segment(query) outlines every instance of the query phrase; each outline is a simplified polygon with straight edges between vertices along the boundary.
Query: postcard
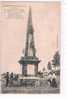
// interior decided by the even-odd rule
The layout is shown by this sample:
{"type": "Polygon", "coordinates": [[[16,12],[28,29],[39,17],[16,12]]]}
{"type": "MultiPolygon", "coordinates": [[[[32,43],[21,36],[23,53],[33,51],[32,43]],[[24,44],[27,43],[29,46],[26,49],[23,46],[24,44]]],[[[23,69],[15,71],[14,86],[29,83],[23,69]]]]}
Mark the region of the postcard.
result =
{"type": "Polygon", "coordinates": [[[61,6],[59,1],[53,2],[54,1],[50,2],[45,1],[43,2],[32,2],[14,1],[1,1],[0,4],[0,47],[0,93],[7,93],[5,94],[12,93],[18,93],[25,94],[23,93],[32,94],[47,94],[52,93],[50,94],[60,93],[60,16],[60,6],[61,6]]]}

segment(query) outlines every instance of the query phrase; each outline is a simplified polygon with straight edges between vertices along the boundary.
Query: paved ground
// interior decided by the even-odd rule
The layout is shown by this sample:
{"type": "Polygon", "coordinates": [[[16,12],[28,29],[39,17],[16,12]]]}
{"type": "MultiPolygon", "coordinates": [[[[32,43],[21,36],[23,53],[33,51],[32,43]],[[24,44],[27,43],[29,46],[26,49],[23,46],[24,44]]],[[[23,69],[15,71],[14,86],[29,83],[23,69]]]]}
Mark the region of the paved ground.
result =
{"type": "Polygon", "coordinates": [[[8,87],[3,89],[2,88],[2,93],[36,93],[34,94],[40,93],[38,94],[43,93],[48,93],[46,94],[51,93],[60,93],[60,92],[59,88],[45,88],[47,89],[43,88],[32,88],[28,87],[30,88],[17,87],[8,87]]]}

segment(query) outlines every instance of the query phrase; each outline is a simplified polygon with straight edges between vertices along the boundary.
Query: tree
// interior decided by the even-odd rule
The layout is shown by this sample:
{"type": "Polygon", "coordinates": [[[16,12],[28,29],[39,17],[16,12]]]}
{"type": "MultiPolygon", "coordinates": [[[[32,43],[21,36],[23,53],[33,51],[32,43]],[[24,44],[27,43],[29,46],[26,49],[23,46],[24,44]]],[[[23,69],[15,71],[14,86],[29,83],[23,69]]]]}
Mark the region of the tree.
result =
{"type": "Polygon", "coordinates": [[[47,66],[48,70],[52,70],[51,63],[52,62],[48,62],[47,66]]]}
{"type": "Polygon", "coordinates": [[[52,64],[52,65],[56,66],[55,67],[60,65],[60,56],[58,50],[53,57],[52,64]]]}
{"type": "Polygon", "coordinates": [[[43,69],[43,73],[45,70],[45,66],[43,69]]]}

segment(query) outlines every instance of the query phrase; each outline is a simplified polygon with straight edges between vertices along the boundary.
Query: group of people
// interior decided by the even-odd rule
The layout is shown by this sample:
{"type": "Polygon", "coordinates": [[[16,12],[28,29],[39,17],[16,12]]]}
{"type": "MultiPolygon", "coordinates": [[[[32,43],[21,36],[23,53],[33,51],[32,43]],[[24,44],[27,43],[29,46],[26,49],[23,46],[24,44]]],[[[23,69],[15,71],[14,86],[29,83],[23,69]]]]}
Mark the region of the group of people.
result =
{"type": "Polygon", "coordinates": [[[50,73],[48,76],[48,81],[51,87],[56,88],[57,86],[57,82],[55,73],[50,73]]]}
{"type": "MultiPolygon", "coordinates": [[[[16,81],[18,81],[19,75],[17,74],[13,74],[13,72],[9,74],[9,72],[7,72],[5,77],[6,81],[6,88],[9,84],[9,82],[12,86],[13,84],[14,79],[16,81]]],[[[56,88],[57,86],[56,76],[55,73],[51,73],[48,75],[48,79],[47,80],[51,87],[56,88]]],[[[39,86],[39,82],[37,81],[35,85],[38,86],[39,86]]]]}
{"type": "Polygon", "coordinates": [[[18,78],[18,74],[16,75],[13,74],[13,72],[9,74],[9,72],[7,72],[5,77],[6,81],[6,88],[8,86],[9,82],[12,84],[13,84],[13,80],[17,80],[18,78]]]}

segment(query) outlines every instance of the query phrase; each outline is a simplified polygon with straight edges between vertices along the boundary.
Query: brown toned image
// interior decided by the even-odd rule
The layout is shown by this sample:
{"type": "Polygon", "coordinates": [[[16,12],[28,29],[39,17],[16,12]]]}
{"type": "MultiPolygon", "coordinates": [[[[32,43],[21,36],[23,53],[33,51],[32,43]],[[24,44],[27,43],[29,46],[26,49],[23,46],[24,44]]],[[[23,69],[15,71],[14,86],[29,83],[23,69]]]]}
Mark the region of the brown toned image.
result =
{"type": "Polygon", "coordinates": [[[51,2],[47,1],[49,2],[43,1],[45,2],[32,2],[14,1],[0,1],[0,93],[7,94],[13,94],[17,93],[26,94],[53,94],[60,93],[60,7],[61,5],[59,1],[51,2]]]}

